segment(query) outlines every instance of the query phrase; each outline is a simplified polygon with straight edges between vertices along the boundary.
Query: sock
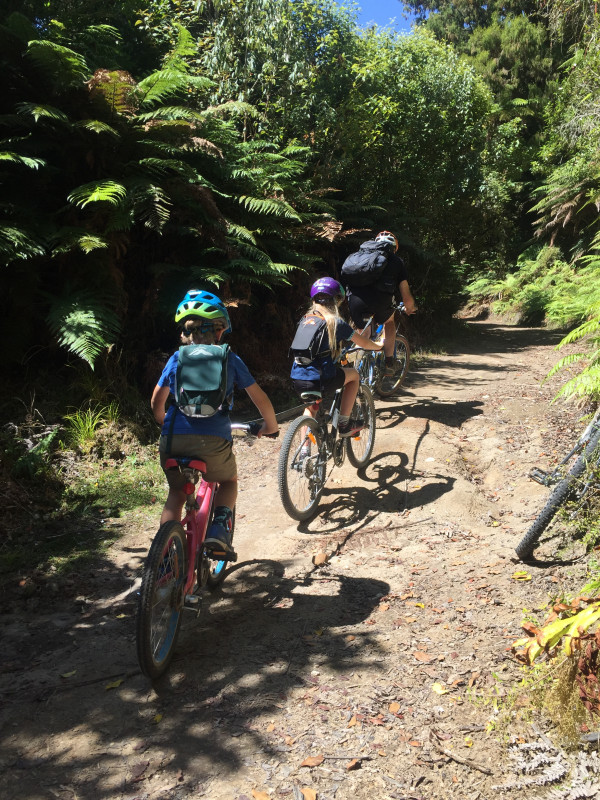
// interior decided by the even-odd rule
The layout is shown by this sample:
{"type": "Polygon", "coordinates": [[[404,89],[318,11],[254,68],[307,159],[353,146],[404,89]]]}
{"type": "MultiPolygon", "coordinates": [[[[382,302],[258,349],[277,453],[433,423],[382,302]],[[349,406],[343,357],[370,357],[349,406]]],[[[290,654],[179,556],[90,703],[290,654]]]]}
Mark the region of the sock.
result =
{"type": "Polygon", "coordinates": [[[344,415],[340,414],[338,418],[338,427],[344,425],[349,422],[350,417],[348,415],[344,415]]]}
{"type": "Polygon", "coordinates": [[[213,522],[218,522],[224,524],[228,531],[231,527],[231,521],[233,514],[232,510],[226,506],[216,506],[213,517],[213,522]]]}
{"type": "Polygon", "coordinates": [[[393,356],[386,356],[385,359],[385,365],[388,366],[393,366],[395,362],[395,360],[393,356]]]}

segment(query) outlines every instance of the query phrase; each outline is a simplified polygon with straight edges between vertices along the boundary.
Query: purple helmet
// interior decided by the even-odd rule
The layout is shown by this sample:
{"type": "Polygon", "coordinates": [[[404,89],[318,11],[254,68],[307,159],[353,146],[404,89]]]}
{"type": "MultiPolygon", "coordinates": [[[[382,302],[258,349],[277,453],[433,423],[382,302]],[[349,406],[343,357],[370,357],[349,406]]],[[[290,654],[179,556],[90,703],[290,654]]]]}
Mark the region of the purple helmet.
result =
{"type": "Polygon", "coordinates": [[[336,280],[330,277],[322,277],[313,283],[310,292],[311,298],[315,298],[318,295],[326,295],[338,301],[342,301],[345,296],[345,291],[342,285],[336,280]]]}

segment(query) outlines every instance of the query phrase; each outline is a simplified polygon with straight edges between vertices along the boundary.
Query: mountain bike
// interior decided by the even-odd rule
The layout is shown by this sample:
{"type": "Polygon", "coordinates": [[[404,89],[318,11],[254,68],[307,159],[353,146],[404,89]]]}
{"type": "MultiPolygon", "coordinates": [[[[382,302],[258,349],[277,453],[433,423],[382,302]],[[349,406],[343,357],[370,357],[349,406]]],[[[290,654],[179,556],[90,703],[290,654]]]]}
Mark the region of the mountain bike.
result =
{"type": "MultiPolygon", "coordinates": [[[[395,361],[393,375],[385,376],[385,356],[383,351],[361,351],[361,355],[356,361],[355,366],[359,373],[362,382],[381,397],[389,397],[400,387],[408,371],[410,362],[410,344],[401,331],[402,322],[399,315],[396,330],[394,350],[393,354],[395,361]]],[[[377,340],[383,336],[384,324],[375,325],[371,316],[361,333],[365,334],[371,328],[371,338],[377,340]]],[[[404,303],[400,302],[394,307],[401,315],[404,311],[404,303]]]]}
{"type": "Polygon", "coordinates": [[[522,561],[530,558],[543,533],[549,526],[561,506],[571,499],[581,500],[589,490],[597,481],[597,472],[600,465],[600,408],[573,448],[562,460],[552,472],[548,473],[536,467],[529,473],[532,479],[545,486],[555,486],[546,504],[514,550],[522,561]]]}
{"type": "MultiPolygon", "coordinates": [[[[154,681],[166,671],[173,655],[184,611],[191,611],[198,616],[202,603],[202,589],[215,590],[225,579],[227,561],[236,561],[237,555],[206,548],[204,542],[213,514],[213,501],[218,484],[202,479],[207,467],[203,460],[186,457],[173,457],[166,460],[165,469],[179,469],[186,477],[184,515],[181,521],[167,521],[161,525],[152,543],[145,563],[138,604],[136,638],[138,662],[143,673],[154,681]]],[[[261,426],[257,421],[249,423],[232,423],[232,430],[255,437],[261,426]]],[[[232,538],[235,525],[234,511],[232,538]]]]}
{"type": "Polygon", "coordinates": [[[314,416],[303,415],[293,420],[283,440],[278,466],[278,483],[280,495],[285,510],[294,520],[303,521],[312,516],[318,505],[328,476],[327,466],[330,461],[333,466],[341,466],[347,456],[350,463],[358,469],[369,461],[374,446],[375,432],[375,404],[369,387],[361,384],[357,396],[351,417],[365,423],[364,427],[352,437],[340,438],[338,434],[338,423],[343,389],[336,389],[330,408],[325,408],[320,393],[305,392],[301,396],[314,416]]]}

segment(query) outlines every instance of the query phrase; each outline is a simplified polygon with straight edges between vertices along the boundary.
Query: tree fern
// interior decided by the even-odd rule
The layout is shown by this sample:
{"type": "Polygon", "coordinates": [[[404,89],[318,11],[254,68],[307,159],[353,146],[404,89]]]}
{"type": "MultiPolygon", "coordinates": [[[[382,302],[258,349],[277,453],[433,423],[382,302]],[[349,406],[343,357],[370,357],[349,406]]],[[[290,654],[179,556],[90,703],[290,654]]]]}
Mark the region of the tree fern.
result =
{"type": "Polygon", "coordinates": [[[46,162],[39,158],[34,158],[20,155],[17,153],[4,151],[6,152],[0,152],[0,161],[5,161],[10,162],[28,167],[32,169],[37,169],[42,166],[45,166],[46,162]]]}
{"type": "Polygon", "coordinates": [[[50,121],[65,123],[69,124],[69,120],[68,115],[61,110],[53,106],[47,105],[37,104],[29,102],[18,103],[16,108],[20,114],[32,116],[36,123],[41,119],[52,120],[50,121]]]}
{"type": "Polygon", "coordinates": [[[243,195],[239,197],[239,202],[245,206],[249,210],[256,213],[270,215],[279,216],[300,221],[300,217],[287,202],[270,198],[259,198],[243,195]]]}

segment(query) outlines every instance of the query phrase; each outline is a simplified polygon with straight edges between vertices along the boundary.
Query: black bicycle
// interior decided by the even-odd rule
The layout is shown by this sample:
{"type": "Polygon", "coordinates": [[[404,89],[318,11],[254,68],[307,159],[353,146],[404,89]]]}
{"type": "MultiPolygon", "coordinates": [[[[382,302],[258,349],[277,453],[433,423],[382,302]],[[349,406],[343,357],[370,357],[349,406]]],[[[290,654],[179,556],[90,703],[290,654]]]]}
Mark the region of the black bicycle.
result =
{"type": "Polygon", "coordinates": [[[363,422],[363,428],[351,437],[339,438],[338,426],[342,389],[336,390],[331,406],[327,410],[319,393],[306,392],[300,395],[315,416],[303,415],[293,420],[285,435],[280,453],[278,468],[278,486],[284,509],[294,519],[301,521],[312,517],[320,500],[327,477],[327,464],[332,461],[332,466],[341,466],[347,454],[350,463],[357,468],[364,466],[369,460],[374,446],[376,421],[374,400],[369,387],[361,384],[357,396],[351,418],[363,422]]]}
{"type": "MultiPolygon", "coordinates": [[[[389,397],[399,389],[408,371],[410,363],[410,344],[402,332],[401,316],[398,316],[393,356],[394,360],[393,374],[386,375],[384,351],[362,351],[354,365],[359,373],[361,382],[367,386],[381,397],[389,397]]],[[[371,338],[376,341],[383,337],[383,324],[375,325],[371,317],[361,333],[366,334],[371,327],[371,338]]],[[[401,315],[404,311],[404,302],[399,302],[394,309],[401,315]]]]}
{"type": "Polygon", "coordinates": [[[544,531],[548,528],[561,506],[569,500],[581,500],[597,480],[594,475],[600,465],[600,409],[586,428],[575,446],[562,460],[552,472],[548,473],[536,467],[530,474],[531,478],[542,485],[555,487],[545,505],[515,549],[518,556],[523,561],[531,557],[544,531]]]}

